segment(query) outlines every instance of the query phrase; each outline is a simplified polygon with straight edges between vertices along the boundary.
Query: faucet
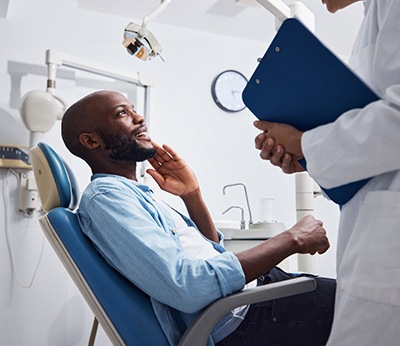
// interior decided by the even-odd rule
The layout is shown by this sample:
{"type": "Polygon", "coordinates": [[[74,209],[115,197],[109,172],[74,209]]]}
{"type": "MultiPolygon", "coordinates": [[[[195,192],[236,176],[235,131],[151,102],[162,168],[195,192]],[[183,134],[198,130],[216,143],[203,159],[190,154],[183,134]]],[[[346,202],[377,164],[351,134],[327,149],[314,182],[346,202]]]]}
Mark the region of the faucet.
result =
{"type": "Polygon", "coordinates": [[[246,200],[247,205],[248,209],[249,217],[249,227],[250,229],[250,225],[254,222],[252,220],[252,216],[249,201],[246,186],[242,183],[235,183],[233,184],[229,184],[224,186],[223,189],[223,193],[225,196],[225,192],[226,188],[236,186],[243,186],[246,200]]]}
{"type": "Polygon", "coordinates": [[[244,211],[242,207],[238,206],[232,206],[230,207],[221,213],[224,214],[230,210],[236,208],[240,209],[241,211],[241,218],[240,229],[245,229],[245,228],[244,211]]]}

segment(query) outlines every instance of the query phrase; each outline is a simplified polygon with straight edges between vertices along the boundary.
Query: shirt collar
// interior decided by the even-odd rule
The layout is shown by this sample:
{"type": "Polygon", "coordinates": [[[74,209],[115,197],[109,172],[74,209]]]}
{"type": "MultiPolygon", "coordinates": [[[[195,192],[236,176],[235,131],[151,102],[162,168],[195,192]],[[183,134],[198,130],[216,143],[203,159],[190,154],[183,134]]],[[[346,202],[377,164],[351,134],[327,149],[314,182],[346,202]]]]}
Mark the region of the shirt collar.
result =
{"type": "Polygon", "coordinates": [[[152,191],[148,185],[141,184],[135,181],[124,177],[119,175],[103,173],[96,173],[91,176],[91,181],[92,181],[99,178],[113,178],[124,182],[125,183],[132,184],[144,191],[148,192],[152,192],[152,191]]]}

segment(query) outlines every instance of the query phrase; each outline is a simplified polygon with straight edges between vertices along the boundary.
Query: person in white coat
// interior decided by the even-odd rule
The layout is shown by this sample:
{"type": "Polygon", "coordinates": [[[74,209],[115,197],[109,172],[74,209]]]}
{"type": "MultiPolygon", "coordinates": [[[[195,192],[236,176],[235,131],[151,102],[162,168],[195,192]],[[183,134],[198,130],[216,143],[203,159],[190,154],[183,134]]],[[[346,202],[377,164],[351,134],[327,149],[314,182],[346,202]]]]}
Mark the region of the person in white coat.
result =
{"type": "MultiPolygon", "coordinates": [[[[286,174],[303,170],[296,160],[306,158],[308,174],[321,186],[328,189],[367,178],[372,178],[341,209],[337,249],[337,292],[333,328],[327,345],[400,345],[400,339],[400,54],[400,0],[364,0],[365,16],[353,49],[350,65],[369,86],[380,96],[380,100],[372,103],[361,109],[353,109],[343,114],[334,122],[302,133],[289,125],[257,121],[253,124],[262,131],[255,139],[256,148],[261,150],[260,156],[283,170],[286,174]]],[[[322,0],[332,13],[353,3],[358,0],[322,0]]]]}

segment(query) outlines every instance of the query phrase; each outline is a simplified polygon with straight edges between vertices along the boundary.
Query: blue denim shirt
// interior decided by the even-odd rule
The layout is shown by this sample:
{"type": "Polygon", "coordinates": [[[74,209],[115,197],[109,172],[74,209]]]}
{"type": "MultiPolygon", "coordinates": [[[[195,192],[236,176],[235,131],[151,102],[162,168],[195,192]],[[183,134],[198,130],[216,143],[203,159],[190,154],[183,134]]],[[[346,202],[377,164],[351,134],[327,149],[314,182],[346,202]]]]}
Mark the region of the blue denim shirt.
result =
{"type": "MultiPolygon", "coordinates": [[[[240,263],[234,254],[225,250],[220,244],[211,242],[220,255],[203,260],[185,257],[178,235],[174,232],[175,224],[168,210],[161,203],[156,203],[149,187],[120,176],[104,174],[96,174],[83,194],[77,214],[82,230],[93,242],[98,250],[111,265],[142,290],[150,296],[154,311],[171,345],[177,344],[187,327],[197,315],[199,311],[217,299],[227,296],[243,288],[245,284],[245,277],[240,263]]],[[[223,324],[228,333],[232,331],[226,318],[219,326],[223,324]]],[[[213,336],[215,342],[224,336],[220,329],[217,336],[213,336]]],[[[182,215],[188,225],[196,227],[190,219],[182,215]]],[[[234,329],[241,322],[233,321],[234,329]]],[[[209,344],[214,344],[210,337],[209,344]]]]}

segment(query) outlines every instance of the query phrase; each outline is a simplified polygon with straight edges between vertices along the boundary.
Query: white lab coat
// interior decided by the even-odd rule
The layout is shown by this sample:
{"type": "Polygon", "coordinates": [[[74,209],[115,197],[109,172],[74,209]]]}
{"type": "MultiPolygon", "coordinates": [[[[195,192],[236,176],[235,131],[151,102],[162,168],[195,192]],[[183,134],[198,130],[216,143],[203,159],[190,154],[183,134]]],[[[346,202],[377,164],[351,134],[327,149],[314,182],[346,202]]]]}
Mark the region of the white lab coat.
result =
{"type": "Polygon", "coordinates": [[[354,69],[379,95],[383,99],[369,105],[363,109],[352,110],[345,113],[335,122],[304,133],[302,140],[302,146],[310,174],[321,186],[329,188],[366,178],[373,177],[342,209],[338,235],[337,256],[337,273],[338,285],[334,321],[328,346],[400,345],[400,0],[365,0],[365,17],[355,44],[352,58],[350,63],[354,69]]]}

